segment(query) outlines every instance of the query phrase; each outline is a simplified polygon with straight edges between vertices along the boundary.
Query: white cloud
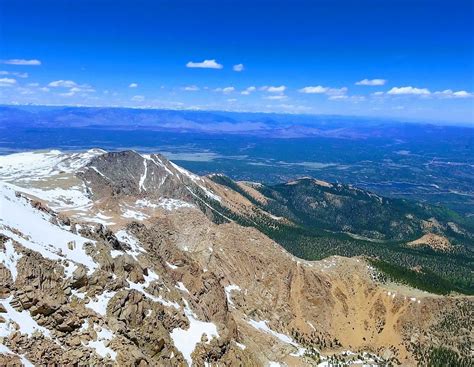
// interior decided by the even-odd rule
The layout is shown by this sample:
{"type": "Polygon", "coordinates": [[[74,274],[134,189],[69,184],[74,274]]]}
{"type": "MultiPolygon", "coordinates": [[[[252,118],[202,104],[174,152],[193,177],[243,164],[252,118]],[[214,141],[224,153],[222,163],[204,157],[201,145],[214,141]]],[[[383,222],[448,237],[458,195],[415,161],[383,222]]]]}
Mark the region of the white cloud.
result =
{"type": "Polygon", "coordinates": [[[218,88],[214,89],[214,91],[219,92],[225,93],[226,94],[231,93],[235,91],[235,87],[230,86],[228,87],[222,88],[218,88]]]}
{"type": "MultiPolygon", "coordinates": [[[[75,81],[69,80],[56,80],[58,81],[49,82],[48,87],[57,88],[67,88],[70,90],[67,92],[63,92],[58,95],[65,96],[73,96],[79,93],[91,93],[95,92],[95,88],[94,90],[90,85],[86,84],[79,85],[75,81]]],[[[45,91],[50,91],[48,90],[50,89],[46,88],[42,90],[45,91]]]]}
{"type": "Polygon", "coordinates": [[[68,92],[60,93],[61,96],[73,96],[79,93],[87,93],[94,92],[96,91],[88,86],[76,86],[78,87],[74,87],[70,88],[68,92]]]}
{"type": "Polygon", "coordinates": [[[28,73],[24,72],[16,72],[4,71],[0,71],[0,75],[10,75],[21,78],[26,78],[28,77],[28,73]]]}
{"type": "Polygon", "coordinates": [[[387,80],[383,79],[364,79],[355,83],[356,85],[371,86],[382,86],[386,84],[387,80]]]}
{"type": "Polygon", "coordinates": [[[218,69],[222,69],[223,67],[224,66],[218,63],[217,63],[215,59],[210,59],[212,60],[205,60],[201,62],[193,62],[191,61],[186,64],[186,67],[191,68],[201,68],[218,69]]]}
{"type": "Polygon", "coordinates": [[[145,97],[141,95],[136,95],[132,97],[131,100],[135,102],[141,102],[145,100],[145,97]]]}
{"type": "Polygon", "coordinates": [[[283,100],[287,98],[287,96],[285,95],[270,95],[272,96],[268,96],[264,97],[265,99],[272,100],[283,100]]]}
{"type": "Polygon", "coordinates": [[[237,101],[237,99],[233,98],[229,99],[227,99],[227,103],[228,102],[232,103],[237,101]]]}
{"type": "Polygon", "coordinates": [[[24,59],[10,59],[8,60],[3,60],[2,63],[4,64],[13,65],[17,65],[34,66],[41,65],[41,61],[36,59],[32,59],[28,60],[24,59]]]}
{"type": "Polygon", "coordinates": [[[240,72],[244,70],[244,65],[242,64],[235,64],[237,65],[233,65],[233,70],[237,72],[240,72]]]}
{"type": "Polygon", "coordinates": [[[310,94],[324,94],[330,96],[341,96],[346,94],[348,90],[348,88],[347,87],[337,88],[324,87],[324,86],[319,85],[317,86],[309,86],[299,89],[300,94],[301,93],[310,94]]]}
{"type": "Polygon", "coordinates": [[[282,86],[264,86],[260,88],[260,90],[269,92],[270,93],[283,93],[286,89],[287,87],[284,85],[280,85],[282,86]]]}
{"type": "Polygon", "coordinates": [[[256,91],[256,87],[255,86],[251,86],[247,88],[240,93],[243,95],[249,95],[254,92],[256,91]]]}
{"type": "Polygon", "coordinates": [[[71,80],[59,80],[51,82],[47,85],[50,87],[57,87],[70,88],[78,86],[79,85],[75,82],[71,80]]]}
{"type": "Polygon", "coordinates": [[[438,91],[434,93],[433,94],[441,98],[468,98],[473,96],[473,94],[464,90],[456,91],[450,90],[452,89],[446,89],[448,90],[438,91]]]}
{"type": "Polygon", "coordinates": [[[130,85],[129,83],[129,88],[137,88],[138,86],[138,84],[136,83],[131,83],[130,85]]]}
{"type": "Polygon", "coordinates": [[[201,89],[198,86],[194,85],[189,85],[191,86],[187,86],[183,88],[186,91],[198,91],[201,89]]]}
{"type": "Polygon", "coordinates": [[[329,88],[319,85],[317,86],[309,86],[299,89],[300,94],[301,93],[312,94],[325,94],[328,90],[329,88]]]}
{"type": "Polygon", "coordinates": [[[410,86],[405,86],[407,87],[395,87],[388,91],[387,94],[392,95],[429,95],[432,93],[426,88],[418,88],[410,86]]]}
{"type": "Polygon", "coordinates": [[[17,81],[15,79],[11,78],[0,78],[0,87],[10,87],[17,84],[17,81]]]}

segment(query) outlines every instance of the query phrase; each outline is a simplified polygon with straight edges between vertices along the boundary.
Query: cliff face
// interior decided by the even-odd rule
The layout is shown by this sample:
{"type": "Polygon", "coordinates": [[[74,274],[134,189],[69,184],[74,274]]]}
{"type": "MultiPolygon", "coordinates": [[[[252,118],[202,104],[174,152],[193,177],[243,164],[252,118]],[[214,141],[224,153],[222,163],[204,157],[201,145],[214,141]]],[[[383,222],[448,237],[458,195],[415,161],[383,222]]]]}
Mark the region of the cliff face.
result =
{"type": "Polygon", "coordinates": [[[377,272],[362,258],[330,257],[321,261],[307,261],[294,257],[256,228],[241,226],[230,213],[238,213],[243,217],[285,221],[255,206],[252,200],[266,200],[249,186],[250,197],[205,177],[199,177],[173,164],[160,155],[143,156],[133,152],[109,153],[94,151],[73,155],[49,152],[10,157],[18,162],[28,160],[26,165],[0,166],[0,353],[0,365],[31,364],[77,364],[161,366],[197,365],[261,366],[276,364],[292,366],[323,365],[336,360],[352,363],[383,363],[391,361],[409,365],[424,363],[431,347],[446,346],[464,356],[470,354],[468,341],[472,334],[473,300],[469,297],[440,297],[399,285],[379,283],[377,272]]]}

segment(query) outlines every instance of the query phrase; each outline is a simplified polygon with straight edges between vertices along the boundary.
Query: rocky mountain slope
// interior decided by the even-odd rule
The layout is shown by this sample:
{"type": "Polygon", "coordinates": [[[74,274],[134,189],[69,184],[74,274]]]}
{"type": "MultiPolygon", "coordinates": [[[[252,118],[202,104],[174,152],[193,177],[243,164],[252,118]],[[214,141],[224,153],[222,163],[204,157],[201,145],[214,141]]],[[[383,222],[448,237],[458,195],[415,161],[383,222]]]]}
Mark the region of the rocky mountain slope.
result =
{"type": "Polygon", "coordinates": [[[382,267],[398,280],[407,282],[428,291],[443,294],[454,292],[474,294],[473,264],[474,260],[474,229],[471,222],[451,210],[422,203],[384,197],[347,185],[330,183],[310,178],[303,178],[283,184],[267,185],[244,182],[235,182],[223,175],[210,175],[213,181],[240,193],[247,198],[260,210],[280,219],[271,224],[266,220],[261,220],[258,214],[251,215],[253,222],[248,220],[248,214],[234,212],[236,220],[247,225],[255,226],[282,245],[290,252],[305,259],[316,260],[332,255],[353,256],[370,256],[378,267],[382,267]]]}
{"type": "Polygon", "coordinates": [[[199,177],[175,165],[161,155],[141,155],[132,151],[114,153],[92,150],[84,153],[65,154],[58,151],[13,154],[0,159],[0,365],[67,365],[72,364],[166,366],[302,366],[315,365],[328,366],[337,362],[349,365],[432,364],[447,360],[469,366],[472,349],[473,298],[461,295],[439,296],[383,280],[383,275],[364,258],[332,256],[319,261],[308,261],[294,256],[269,237],[284,227],[301,226],[294,211],[289,215],[271,209],[277,194],[270,194],[260,186],[234,182],[221,176],[199,177]]]}

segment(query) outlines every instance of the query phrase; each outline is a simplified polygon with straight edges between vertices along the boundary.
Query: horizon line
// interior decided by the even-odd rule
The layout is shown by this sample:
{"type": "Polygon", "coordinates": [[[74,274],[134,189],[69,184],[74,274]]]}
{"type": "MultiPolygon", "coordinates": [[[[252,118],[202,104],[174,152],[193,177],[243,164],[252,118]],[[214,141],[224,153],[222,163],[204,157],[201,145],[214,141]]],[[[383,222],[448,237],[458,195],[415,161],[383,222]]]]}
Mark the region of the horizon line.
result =
{"type": "Polygon", "coordinates": [[[442,120],[422,120],[415,118],[402,118],[387,116],[378,116],[358,115],[342,114],[316,113],[288,112],[257,111],[241,110],[209,109],[203,109],[199,107],[187,106],[189,107],[168,107],[146,106],[132,106],[110,105],[96,105],[74,104],[42,104],[30,103],[26,104],[16,103],[0,103],[0,106],[13,107],[57,107],[80,108],[105,108],[118,109],[141,110],[171,111],[182,112],[190,111],[197,112],[212,112],[216,113],[220,112],[242,114],[260,114],[271,115],[321,117],[321,116],[360,119],[371,119],[385,121],[423,125],[450,126],[474,128],[474,120],[470,122],[453,122],[442,120]]]}

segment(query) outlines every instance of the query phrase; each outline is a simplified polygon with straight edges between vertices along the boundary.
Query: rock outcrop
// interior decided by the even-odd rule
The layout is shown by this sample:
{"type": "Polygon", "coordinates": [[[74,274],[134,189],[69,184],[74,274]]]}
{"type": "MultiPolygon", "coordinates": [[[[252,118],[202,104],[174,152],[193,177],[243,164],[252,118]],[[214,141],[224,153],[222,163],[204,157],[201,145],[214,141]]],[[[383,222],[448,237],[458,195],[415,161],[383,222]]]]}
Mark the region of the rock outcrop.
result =
{"type": "MultiPolygon", "coordinates": [[[[425,362],[434,348],[441,346],[450,348],[461,356],[469,357],[474,303],[470,296],[437,296],[399,285],[379,283],[375,270],[362,258],[331,257],[321,261],[306,261],[293,256],[256,228],[243,226],[230,215],[231,211],[260,212],[253,206],[252,198],[205,178],[198,177],[172,164],[160,155],[143,156],[135,152],[103,153],[86,158],[60,181],[57,172],[42,177],[42,187],[69,180],[75,188],[80,183],[87,201],[73,190],[77,203],[65,203],[30,180],[0,184],[0,204],[9,209],[0,213],[0,365],[96,365],[177,366],[191,365],[264,366],[272,363],[291,366],[303,366],[334,362],[414,365],[425,362]]],[[[251,186],[240,185],[257,198],[251,186]]]]}

